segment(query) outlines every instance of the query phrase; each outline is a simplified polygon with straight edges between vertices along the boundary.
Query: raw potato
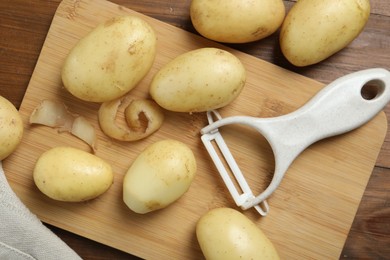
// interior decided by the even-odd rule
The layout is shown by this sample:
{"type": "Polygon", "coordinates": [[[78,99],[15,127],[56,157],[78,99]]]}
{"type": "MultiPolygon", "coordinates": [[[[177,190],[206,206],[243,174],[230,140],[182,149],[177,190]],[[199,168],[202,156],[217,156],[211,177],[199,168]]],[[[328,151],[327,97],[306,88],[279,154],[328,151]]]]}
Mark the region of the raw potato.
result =
{"type": "Polygon", "coordinates": [[[130,16],[116,17],[101,24],[94,29],[87,35],[78,42],[68,55],[62,69],[62,80],[66,89],[75,96],[85,101],[102,102],[113,100],[122,96],[134,88],[147,73],[150,69],[154,61],[156,49],[156,36],[151,26],[144,20],[135,16],[130,16]]]}
{"type": "Polygon", "coordinates": [[[160,69],[158,73],[153,78],[150,89],[150,93],[153,99],[162,107],[168,110],[179,112],[201,112],[226,106],[236,98],[240,93],[246,81],[246,71],[243,65],[239,59],[228,51],[216,48],[200,48],[180,55],[160,69]]]}
{"type": "Polygon", "coordinates": [[[42,193],[55,200],[71,202],[77,202],[89,200],[99,196],[109,189],[113,182],[113,174],[111,166],[102,159],[85,151],[70,147],[55,147],[43,153],[37,161],[33,173],[33,178],[36,185],[42,193]]]}
{"type": "Polygon", "coordinates": [[[299,0],[292,8],[287,15],[281,29],[280,38],[280,43],[281,49],[285,57],[295,66],[308,66],[319,62],[329,57],[344,48],[358,36],[363,29],[370,15],[370,5],[369,0],[343,0],[345,1],[333,0],[326,1],[320,0],[299,0]]]}
{"type": "Polygon", "coordinates": [[[0,96],[0,161],[4,159],[9,156],[12,152],[16,150],[22,139],[23,135],[23,124],[22,119],[18,111],[12,103],[4,97],[0,96]]]}
{"type": "Polygon", "coordinates": [[[224,260],[249,259],[254,260],[275,259],[279,259],[278,253],[272,243],[260,229],[250,220],[246,216],[235,210],[228,208],[217,208],[211,210],[201,217],[196,226],[196,235],[202,251],[207,260],[224,260]]]}
{"type": "Polygon", "coordinates": [[[147,147],[135,160],[125,175],[123,183],[123,199],[125,203],[132,211],[142,214],[164,208],[171,204],[181,197],[189,188],[196,173],[197,167],[195,158],[190,148],[183,143],[175,140],[167,139],[155,143],[147,147]]]}
{"type": "Polygon", "coordinates": [[[190,14],[192,22],[195,28],[200,34],[209,39],[221,42],[230,43],[246,43],[262,39],[274,33],[281,25],[285,16],[285,7],[282,0],[192,0],[190,8],[190,14]]]}

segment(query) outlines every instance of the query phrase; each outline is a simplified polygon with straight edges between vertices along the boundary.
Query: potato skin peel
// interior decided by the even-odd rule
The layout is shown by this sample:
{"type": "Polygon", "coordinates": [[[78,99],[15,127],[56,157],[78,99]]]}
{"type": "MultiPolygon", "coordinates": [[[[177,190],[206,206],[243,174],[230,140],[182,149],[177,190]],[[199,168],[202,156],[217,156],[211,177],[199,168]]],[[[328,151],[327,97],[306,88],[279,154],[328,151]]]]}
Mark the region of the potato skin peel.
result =
{"type": "Polygon", "coordinates": [[[97,148],[97,137],[96,132],[92,124],[85,118],[81,116],[71,113],[68,108],[64,103],[53,100],[45,99],[34,109],[30,116],[29,121],[30,124],[36,124],[43,125],[54,128],[57,128],[59,132],[68,132],[75,136],[89,145],[94,153],[96,152],[97,148]]]}
{"type": "Polygon", "coordinates": [[[104,133],[111,138],[121,141],[135,141],[140,140],[149,136],[158,130],[162,126],[164,119],[164,114],[161,107],[158,106],[153,100],[143,99],[139,99],[129,100],[129,97],[124,97],[119,99],[102,103],[99,109],[98,114],[99,125],[104,133]],[[124,113],[127,124],[127,127],[119,125],[116,121],[117,114],[119,109],[122,105],[126,106],[124,113]]]}

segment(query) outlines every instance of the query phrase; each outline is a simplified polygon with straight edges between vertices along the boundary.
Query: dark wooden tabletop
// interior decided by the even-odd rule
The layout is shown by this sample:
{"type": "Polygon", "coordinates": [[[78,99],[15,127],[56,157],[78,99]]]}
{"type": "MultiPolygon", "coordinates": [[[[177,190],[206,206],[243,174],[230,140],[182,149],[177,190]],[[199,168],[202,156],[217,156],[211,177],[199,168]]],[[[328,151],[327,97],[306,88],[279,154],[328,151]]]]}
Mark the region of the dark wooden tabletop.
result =
{"type": "MultiPolygon", "coordinates": [[[[22,100],[53,17],[60,0],[0,0],[0,95],[10,100],[18,109],[22,100]]],[[[349,46],[321,63],[303,68],[298,68],[289,64],[280,52],[277,33],[263,40],[248,44],[232,45],[232,47],[326,84],[341,76],[358,70],[376,67],[381,67],[390,70],[390,0],[371,0],[371,14],[368,22],[363,32],[349,46]]],[[[354,221],[342,253],[339,259],[390,259],[390,128],[389,126],[386,137],[354,221]]],[[[190,0],[171,0],[167,1],[157,0],[113,0],[113,2],[194,33],[189,14],[190,0]]],[[[47,225],[84,259],[137,259],[136,257],[57,228],[47,225]]],[[[295,1],[284,1],[288,11],[295,1]]],[[[388,121],[390,117],[390,104],[385,109],[388,121]]]]}

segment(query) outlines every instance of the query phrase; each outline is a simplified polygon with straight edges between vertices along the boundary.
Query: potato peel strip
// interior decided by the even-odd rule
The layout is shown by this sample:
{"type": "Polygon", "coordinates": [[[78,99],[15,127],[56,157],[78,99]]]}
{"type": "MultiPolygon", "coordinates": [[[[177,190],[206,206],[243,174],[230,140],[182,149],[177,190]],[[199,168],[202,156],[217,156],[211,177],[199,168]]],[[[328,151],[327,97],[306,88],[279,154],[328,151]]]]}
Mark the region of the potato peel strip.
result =
{"type": "Polygon", "coordinates": [[[89,145],[95,154],[96,149],[97,137],[94,127],[84,117],[80,116],[70,113],[66,106],[63,103],[51,100],[43,100],[33,111],[30,116],[29,121],[30,124],[37,124],[44,125],[49,127],[56,128],[61,132],[65,131],[70,133],[76,137],[80,139],[89,145]]]}
{"type": "Polygon", "coordinates": [[[154,101],[145,99],[131,100],[124,112],[128,128],[122,127],[116,123],[116,116],[121,105],[128,103],[128,98],[126,97],[103,103],[100,108],[98,116],[101,129],[106,135],[114,139],[122,141],[134,141],[142,139],[150,135],[159,129],[163,123],[164,117],[162,110],[154,101]],[[146,119],[146,123],[143,122],[141,116],[143,115],[146,119]]]}

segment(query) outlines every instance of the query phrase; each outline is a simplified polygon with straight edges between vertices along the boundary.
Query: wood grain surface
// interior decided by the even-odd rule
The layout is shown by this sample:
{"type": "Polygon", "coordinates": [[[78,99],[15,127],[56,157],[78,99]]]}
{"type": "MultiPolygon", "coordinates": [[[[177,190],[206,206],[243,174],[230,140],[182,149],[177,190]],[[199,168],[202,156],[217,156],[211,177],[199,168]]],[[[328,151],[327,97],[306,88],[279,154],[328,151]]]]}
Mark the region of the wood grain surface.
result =
{"type": "MultiPolygon", "coordinates": [[[[42,47],[52,19],[59,2],[55,1],[36,1],[27,3],[23,1],[1,1],[0,6],[0,28],[1,32],[0,47],[0,94],[6,97],[19,107],[42,47]]],[[[276,35],[255,43],[229,46],[247,53],[323,83],[328,83],[337,77],[356,70],[373,67],[383,67],[389,69],[389,44],[390,40],[389,29],[389,3],[385,1],[372,1],[372,14],[365,30],[353,43],[341,52],[321,63],[307,68],[299,69],[288,64],[281,55],[278,48],[276,35]]],[[[373,259],[385,259],[389,255],[389,195],[388,191],[390,167],[389,160],[390,148],[389,141],[389,134],[387,134],[364,196],[340,258],[373,259]]],[[[194,32],[188,16],[188,9],[190,1],[112,1],[119,4],[186,30],[194,32]]],[[[61,229],[50,227],[85,259],[129,259],[130,255],[105,246],[67,232],[61,229]]],[[[293,3],[286,1],[288,9],[293,3]]],[[[389,106],[385,113],[389,116],[389,106]]]]}

